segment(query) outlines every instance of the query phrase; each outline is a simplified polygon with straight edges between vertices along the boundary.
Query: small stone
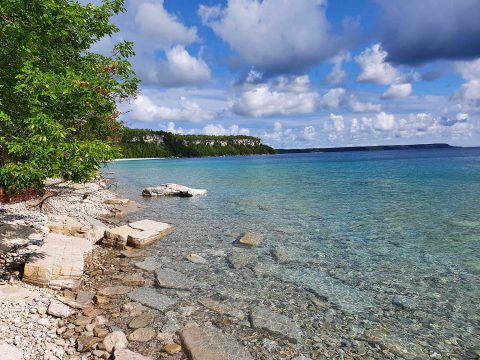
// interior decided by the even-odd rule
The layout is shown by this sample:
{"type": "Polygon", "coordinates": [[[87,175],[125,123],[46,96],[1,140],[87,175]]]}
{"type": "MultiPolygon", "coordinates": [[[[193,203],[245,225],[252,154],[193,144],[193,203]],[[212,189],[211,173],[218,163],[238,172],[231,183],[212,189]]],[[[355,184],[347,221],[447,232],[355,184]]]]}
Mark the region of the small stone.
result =
{"type": "Polygon", "coordinates": [[[86,325],[91,323],[92,319],[90,317],[81,315],[78,315],[74,322],[75,325],[78,326],[86,326],[86,325]]]}
{"type": "Polygon", "coordinates": [[[74,312],[70,307],[58,301],[54,300],[52,300],[49,305],[48,310],[47,308],[47,313],[55,317],[65,318],[71,316],[74,312]]]}
{"type": "Polygon", "coordinates": [[[259,245],[261,241],[261,237],[257,234],[248,233],[244,233],[236,242],[236,244],[239,245],[249,247],[257,246],[259,245]]]}
{"type": "Polygon", "coordinates": [[[93,330],[95,336],[101,338],[102,338],[106,337],[109,333],[108,329],[103,327],[95,327],[93,330]]]}
{"type": "Polygon", "coordinates": [[[92,292],[81,291],[77,294],[76,298],[76,302],[82,304],[89,304],[92,302],[94,295],[92,292]]]}
{"type": "Polygon", "coordinates": [[[207,260],[201,256],[197,254],[193,253],[191,253],[186,256],[186,258],[187,260],[193,263],[200,264],[207,264],[207,260]]]}
{"type": "Polygon", "coordinates": [[[170,344],[166,344],[163,349],[165,352],[171,355],[175,354],[181,351],[182,347],[179,345],[175,343],[168,343],[170,344]]]}
{"type": "Polygon", "coordinates": [[[82,352],[88,351],[94,349],[95,345],[102,340],[96,337],[90,336],[81,335],[83,336],[78,337],[76,347],[77,351],[82,352]]]}
{"type": "Polygon", "coordinates": [[[115,356],[115,360],[154,360],[150,357],[147,357],[140,354],[127,349],[115,349],[114,356],[115,356]]]}
{"type": "Polygon", "coordinates": [[[145,281],[144,277],[140,274],[132,274],[124,277],[122,281],[124,285],[129,286],[144,286],[145,282],[145,281]]]}
{"type": "Polygon", "coordinates": [[[99,295],[95,295],[94,298],[95,305],[96,304],[101,305],[105,305],[109,303],[109,301],[108,297],[99,295]]]}
{"type": "Polygon", "coordinates": [[[392,300],[392,304],[405,310],[414,310],[416,307],[416,302],[411,299],[407,297],[399,295],[395,295],[392,300]]]}
{"type": "Polygon", "coordinates": [[[234,269],[241,269],[246,267],[251,264],[255,261],[256,257],[254,254],[241,252],[231,252],[227,257],[227,262],[229,266],[230,267],[234,269]]]}
{"type": "Polygon", "coordinates": [[[105,355],[105,351],[101,350],[94,350],[92,353],[92,355],[97,356],[95,357],[101,358],[105,355]]]}
{"type": "Polygon", "coordinates": [[[138,316],[132,319],[128,325],[129,328],[134,329],[143,328],[148,326],[154,319],[154,315],[150,313],[143,313],[138,316]]]}
{"type": "Polygon", "coordinates": [[[126,335],[121,331],[116,331],[111,333],[107,336],[104,338],[103,343],[107,352],[111,353],[115,347],[116,351],[118,349],[124,349],[128,346],[128,341],[126,335]]]}
{"type": "Polygon", "coordinates": [[[145,342],[149,341],[155,337],[155,330],[152,328],[138,328],[128,336],[130,341],[145,342]]]}
{"type": "Polygon", "coordinates": [[[51,325],[49,319],[47,318],[43,318],[39,319],[37,323],[40,325],[44,326],[45,327],[49,327],[51,325]]]}

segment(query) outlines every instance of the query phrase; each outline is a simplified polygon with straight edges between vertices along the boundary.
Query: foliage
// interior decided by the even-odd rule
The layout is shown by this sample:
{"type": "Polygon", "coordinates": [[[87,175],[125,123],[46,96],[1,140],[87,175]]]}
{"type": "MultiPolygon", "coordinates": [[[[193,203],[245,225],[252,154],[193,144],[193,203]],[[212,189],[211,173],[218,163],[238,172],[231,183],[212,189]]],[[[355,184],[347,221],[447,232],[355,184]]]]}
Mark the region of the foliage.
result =
{"type": "Polygon", "coordinates": [[[120,145],[125,158],[160,157],[189,157],[212,156],[237,155],[274,154],[275,150],[268,146],[261,143],[259,138],[241,135],[237,136],[218,136],[196,135],[181,135],[168,132],[139,129],[134,129],[124,128],[122,131],[122,140],[120,145]]]}
{"type": "Polygon", "coordinates": [[[136,94],[138,81],[128,60],[133,54],[133,44],[128,42],[118,43],[108,57],[90,51],[92,44],[118,31],[117,27],[110,23],[110,18],[123,11],[123,0],[105,0],[101,6],[84,5],[72,0],[1,0],[0,6],[0,186],[12,193],[27,188],[41,188],[46,177],[59,177],[78,182],[87,181],[94,177],[101,163],[119,156],[118,148],[110,144],[119,140],[119,132],[122,126],[118,121],[117,103],[123,101],[136,94]]]}

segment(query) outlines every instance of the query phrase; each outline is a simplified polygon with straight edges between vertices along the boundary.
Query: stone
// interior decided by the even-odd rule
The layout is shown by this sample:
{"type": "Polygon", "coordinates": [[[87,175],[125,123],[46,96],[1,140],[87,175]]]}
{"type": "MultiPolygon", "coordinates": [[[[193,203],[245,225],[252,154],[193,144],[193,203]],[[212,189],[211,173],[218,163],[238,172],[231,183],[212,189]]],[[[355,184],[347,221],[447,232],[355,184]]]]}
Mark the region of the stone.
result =
{"type": "Polygon", "coordinates": [[[103,288],[98,291],[98,294],[102,296],[111,296],[124,295],[128,293],[132,290],[132,288],[127,286],[114,286],[110,287],[107,287],[103,288]]]}
{"type": "Polygon", "coordinates": [[[270,252],[272,256],[277,262],[281,263],[285,263],[292,262],[293,260],[291,256],[285,248],[281,246],[277,246],[273,248],[272,248],[270,252]]]}
{"type": "Polygon", "coordinates": [[[145,342],[149,341],[155,337],[155,330],[152,328],[142,327],[144,328],[139,328],[135,330],[130,334],[128,338],[130,341],[145,342]]]}
{"type": "Polygon", "coordinates": [[[143,274],[131,274],[126,276],[122,279],[122,283],[127,286],[143,286],[145,283],[145,278],[141,275],[143,274]]]}
{"type": "Polygon", "coordinates": [[[0,343],[0,358],[3,360],[23,360],[24,358],[24,352],[18,348],[16,346],[4,343],[0,343]]]}
{"type": "Polygon", "coordinates": [[[257,234],[248,233],[244,233],[243,235],[236,240],[235,244],[242,246],[249,247],[257,246],[259,245],[261,241],[261,237],[257,234]]]}
{"type": "Polygon", "coordinates": [[[131,200],[124,198],[110,198],[112,199],[108,199],[104,200],[104,203],[110,205],[125,205],[131,200]]]}
{"type": "Polygon", "coordinates": [[[55,317],[66,318],[74,314],[74,310],[72,309],[68,306],[58,301],[54,300],[52,300],[49,305],[47,311],[48,314],[55,317]]]}
{"type": "Polygon", "coordinates": [[[187,260],[193,263],[200,264],[207,264],[207,260],[201,256],[197,254],[193,253],[191,253],[186,256],[186,258],[187,260]]]}
{"type": "Polygon", "coordinates": [[[164,344],[163,350],[170,355],[173,355],[181,351],[182,347],[179,345],[175,343],[170,343],[165,345],[164,344]]]}
{"type": "Polygon", "coordinates": [[[156,187],[150,187],[143,190],[142,193],[143,196],[152,197],[166,196],[189,197],[205,195],[208,191],[205,189],[196,189],[190,188],[185,186],[172,183],[165,183],[167,184],[162,184],[156,187]]]}
{"type": "Polygon", "coordinates": [[[222,315],[226,315],[240,319],[242,319],[245,317],[243,312],[239,310],[235,309],[229,305],[223,302],[218,301],[211,298],[203,298],[199,300],[200,305],[201,304],[207,308],[222,315]]]}
{"type": "Polygon", "coordinates": [[[240,252],[231,252],[227,257],[227,262],[229,266],[230,267],[234,269],[241,269],[253,264],[255,262],[256,258],[255,254],[240,252]]]}
{"type": "Polygon", "coordinates": [[[392,300],[392,304],[396,306],[405,310],[414,310],[417,306],[416,302],[413,300],[407,297],[399,295],[395,295],[392,300]]]}
{"type": "Polygon", "coordinates": [[[93,349],[97,343],[101,341],[101,339],[96,337],[83,335],[78,337],[76,343],[76,347],[77,351],[82,352],[89,351],[93,349]]]}
{"type": "Polygon", "coordinates": [[[190,359],[201,360],[224,360],[228,359],[243,360],[254,360],[250,353],[233,338],[224,334],[218,330],[202,327],[186,327],[180,331],[180,336],[184,348],[189,356],[190,359]]]}
{"type": "Polygon", "coordinates": [[[29,257],[25,265],[24,270],[23,280],[28,283],[35,285],[44,287],[49,286],[52,280],[77,280],[82,277],[84,270],[84,262],[91,253],[92,249],[92,245],[88,239],[57,234],[53,233],[48,233],[42,246],[29,257]]]}
{"type": "Polygon", "coordinates": [[[284,338],[294,343],[300,342],[302,338],[302,331],[293,320],[281,314],[276,313],[262,307],[256,307],[251,311],[250,318],[252,328],[265,331],[279,337],[284,338]]]}
{"type": "Polygon", "coordinates": [[[127,295],[132,300],[140,303],[151,308],[156,309],[163,312],[174,305],[178,303],[178,300],[174,299],[163,294],[154,289],[150,288],[138,288],[127,295]]]}
{"type": "Polygon", "coordinates": [[[115,360],[153,360],[153,358],[145,356],[127,349],[115,349],[114,356],[115,356],[115,360]]]}
{"type": "Polygon", "coordinates": [[[99,295],[95,295],[94,298],[94,300],[95,304],[100,305],[105,305],[109,303],[109,301],[108,297],[99,295]]]}
{"type": "Polygon", "coordinates": [[[182,290],[188,290],[193,289],[194,283],[183,274],[177,271],[171,269],[163,268],[157,268],[155,271],[155,275],[157,284],[162,288],[166,288],[182,290]]]}
{"type": "Polygon", "coordinates": [[[103,343],[105,347],[105,350],[110,353],[115,349],[116,350],[120,349],[124,349],[128,346],[128,341],[126,335],[121,331],[116,331],[111,333],[104,338],[103,343]]]}
{"type": "Polygon", "coordinates": [[[15,301],[31,299],[35,298],[39,294],[35,292],[16,285],[9,285],[8,284],[0,286],[0,301],[15,301]]]}
{"type": "Polygon", "coordinates": [[[81,291],[77,293],[76,300],[74,300],[78,303],[83,304],[89,304],[93,301],[94,293],[85,291],[81,291]]]}
{"type": "Polygon", "coordinates": [[[153,314],[149,313],[143,313],[139,315],[132,319],[128,325],[128,327],[132,329],[136,329],[146,327],[152,323],[155,317],[153,314]]]}
{"type": "Polygon", "coordinates": [[[157,267],[158,269],[158,260],[154,257],[148,257],[143,261],[135,263],[135,266],[140,269],[147,271],[154,271],[157,267]]]}
{"type": "Polygon", "coordinates": [[[108,246],[124,249],[127,245],[136,248],[144,247],[171,233],[173,231],[173,227],[169,224],[158,222],[151,220],[141,220],[129,224],[114,228],[105,230],[105,236],[103,243],[108,246]]]}
{"type": "Polygon", "coordinates": [[[102,338],[106,337],[109,333],[108,329],[104,327],[100,326],[98,326],[93,329],[94,336],[95,335],[97,337],[102,338]]]}

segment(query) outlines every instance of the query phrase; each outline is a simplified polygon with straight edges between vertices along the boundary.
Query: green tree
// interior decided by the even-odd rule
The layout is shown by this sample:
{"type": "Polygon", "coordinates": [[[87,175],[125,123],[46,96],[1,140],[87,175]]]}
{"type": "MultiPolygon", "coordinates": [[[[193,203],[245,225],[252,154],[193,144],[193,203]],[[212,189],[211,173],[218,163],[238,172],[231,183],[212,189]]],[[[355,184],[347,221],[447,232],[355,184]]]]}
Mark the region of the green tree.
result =
{"type": "Polygon", "coordinates": [[[121,125],[118,121],[117,104],[135,95],[137,91],[138,80],[128,60],[133,54],[133,43],[122,42],[115,45],[110,56],[104,56],[90,51],[93,44],[119,31],[110,21],[111,17],[124,11],[123,0],[104,0],[101,6],[84,5],[72,0],[0,0],[0,186],[12,193],[28,188],[41,189],[46,178],[57,177],[78,182],[92,180],[101,164],[119,155],[118,150],[112,143],[119,140],[121,125]]]}

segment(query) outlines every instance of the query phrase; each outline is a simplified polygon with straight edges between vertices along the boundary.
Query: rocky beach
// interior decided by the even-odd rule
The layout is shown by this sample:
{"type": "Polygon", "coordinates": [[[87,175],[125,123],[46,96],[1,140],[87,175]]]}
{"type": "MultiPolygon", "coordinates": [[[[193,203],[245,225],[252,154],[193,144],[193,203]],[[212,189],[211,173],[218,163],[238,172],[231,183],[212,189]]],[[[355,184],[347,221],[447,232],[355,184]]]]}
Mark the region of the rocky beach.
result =
{"type": "MultiPolygon", "coordinates": [[[[310,271],[283,246],[261,247],[267,241],[258,233],[231,231],[215,242],[184,242],[178,229],[142,217],[143,206],[115,194],[106,180],[100,179],[94,183],[79,185],[51,182],[43,198],[21,203],[2,205],[2,242],[0,300],[0,352],[5,360],[36,359],[119,359],[123,360],[170,359],[238,360],[247,359],[280,359],[297,360],[320,359],[463,359],[476,356],[466,351],[455,334],[448,335],[447,327],[439,342],[435,328],[409,341],[399,333],[404,325],[422,327],[418,313],[427,314],[422,304],[408,297],[391,295],[383,291],[372,297],[366,292],[339,279],[343,274],[331,271],[320,277],[313,273],[309,281],[302,280],[310,271]],[[53,271],[46,275],[37,268],[48,265],[49,251],[54,253],[53,271]],[[59,253],[58,246],[48,247],[49,242],[58,241],[66,246],[59,253]],[[388,305],[378,305],[387,297],[388,305]],[[83,261],[78,260],[78,247],[83,261]]],[[[145,189],[144,196],[201,196],[207,192],[170,184],[160,187],[145,189]]],[[[319,253],[314,266],[324,267],[325,261],[319,253]]],[[[465,334],[464,341],[474,339],[465,334]]]]}

